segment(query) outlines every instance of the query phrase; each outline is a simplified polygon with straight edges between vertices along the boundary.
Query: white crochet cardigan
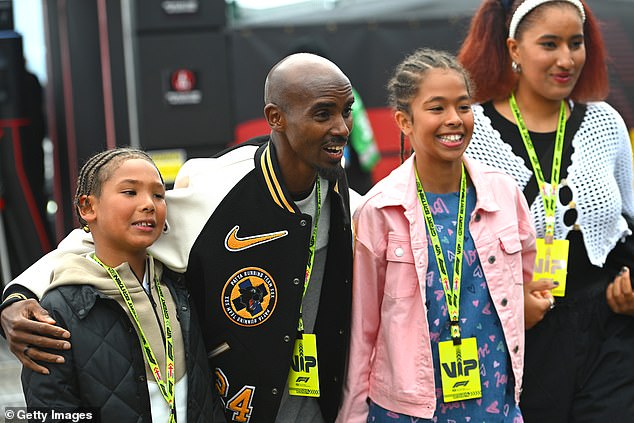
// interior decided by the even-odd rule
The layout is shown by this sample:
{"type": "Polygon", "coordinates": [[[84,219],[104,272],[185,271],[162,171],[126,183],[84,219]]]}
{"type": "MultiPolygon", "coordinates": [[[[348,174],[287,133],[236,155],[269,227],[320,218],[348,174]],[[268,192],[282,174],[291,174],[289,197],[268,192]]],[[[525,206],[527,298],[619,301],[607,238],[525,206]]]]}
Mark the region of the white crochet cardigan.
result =
{"type": "MultiPolygon", "coordinates": [[[[581,124],[572,141],[571,165],[567,170],[567,178],[561,181],[558,189],[564,184],[568,185],[574,195],[571,203],[579,213],[576,222],[582,232],[590,263],[602,267],[608,254],[619,240],[630,233],[622,213],[634,218],[634,192],[631,144],[625,124],[618,112],[605,102],[592,102],[587,104],[587,110],[581,124]]],[[[471,143],[466,152],[471,157],[504,171],[515,178],[522,190],[532,175],[532,170],[522,158],[515,155],[510,146],[503,141],[500,134],[493,126],[480,105],[473,105],[475,125],[471,143]]],[[[543,237],[545,217],[542,198],[540,193],[530,206],[538,237],[543,237]]],[[[571,206],[562,204],[557,198],[555,238],[564,239],[573,227],[564,225],[563,215],[571,206]]]]}

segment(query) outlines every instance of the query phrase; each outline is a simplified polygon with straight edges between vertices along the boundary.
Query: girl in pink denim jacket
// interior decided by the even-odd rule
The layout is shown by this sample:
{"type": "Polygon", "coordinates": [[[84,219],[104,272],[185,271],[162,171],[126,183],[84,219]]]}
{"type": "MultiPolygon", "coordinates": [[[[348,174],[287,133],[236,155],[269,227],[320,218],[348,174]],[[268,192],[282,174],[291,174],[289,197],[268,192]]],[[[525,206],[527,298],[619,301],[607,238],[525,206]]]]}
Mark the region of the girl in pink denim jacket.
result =
{"type": "Polygon", "coordinates": [[[485,422],[523,422],[518,404],[522,377],[524,342],[523,285],[531,280],[535,256],[535,233],[527,204],[515,181],[501,172],[481,165],[463,155],[471,138],[474,123],[471,108],[471,90],[468,76],[452,55],[439,51],[421,49],[408,56],[397,68],[388,86],[402,140],[407,137],[414,151],[413,155],[371,190],[355,213],[356,233],[353,288],[353,313],[350,358],[343,405],[338,418],[338,422],[449,422],[460,421],[485,422]]]}

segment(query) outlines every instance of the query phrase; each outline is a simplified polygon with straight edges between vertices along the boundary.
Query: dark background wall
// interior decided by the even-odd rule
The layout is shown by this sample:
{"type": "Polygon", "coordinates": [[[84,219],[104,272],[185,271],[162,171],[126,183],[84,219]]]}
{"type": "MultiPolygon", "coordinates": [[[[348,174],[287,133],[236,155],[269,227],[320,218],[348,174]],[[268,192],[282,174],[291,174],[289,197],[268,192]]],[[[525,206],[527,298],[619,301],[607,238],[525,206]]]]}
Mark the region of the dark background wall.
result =
{"type": "MultiPolygon", "coordinates": [[[[293,19],[294,24],[275,23],[257,27],[249,27],[229,32],[231,57],[233,66],[236,126],[236,141],[242,141],[267,129],[262,117],[263,82],[269,68],[289,51],[296,41],[311,37],[327,46],[329,55],[349,77],[369,110],[370,119],[383,157],[373,174],[377,181],[399,164],[399,134],[390,110],[386,108],[386,83],[393,68],[405,55],[422,46],[437,48],[456,53],[468,29],[469,21],[479,1],[466,0],[459,2],[421,2],[418,7],[407,1],[385,5],[385,11],[374,11],[374,16],[386,16],[382,19],[366,19],[356,16],[353,23],[339,16],[337,24],[327,23],[305,25],[293,19]]],[[[629,128],[634,128],[634,9],[633,0],[585,0],[601,21],[610,59],[608,65],[611,87],[608,100],[622,115],[629,128]]]]}
{"type": "Polygon", "coordinates": [[[236,122],[236,140],[241,141],[267,129],[262,117],[263,81],[270,67],[292,50],[296,42],[313,38],[327,48],[327,54],[349,77],[354,87],[359,92],[368,111],[376,138],[384,157],[375,171],[375,179],[383,176],[398,164],[399,147],[398,132],[390,110],[386,108],[386,84],[395,65],[406,55],[418,47],[425,46],[455,52],[460,44],[461,34],[465,32],[469,21],[469,16],[402,21],[347,23],[335,25],[318,25],[277,28],[258,28],[247,31],[234,31],[230,33],[232,46],[232,60],[235,66],[236,122]]]}
{"type": "Polygon", "coordinates": [[[188,2],[197,6],[195,10],[169,9],[164,6],[183,4],[179,1],[129,0],[118,1],[96,0],[44,0],[49,69],[49,119],[52,123],[49,133],[55,149],[56,174],[54,195],[59,207],[56,222],[56,237],[60,238],[74,226],[74,216],[69,206],[79,166],[92,154],[105,148],[127,145],[153,150],[176,148],[185,149],[190,156],[210,155],[232,138],[234,120],[228,79],[227,48],[223,0],[205,0],[188,2]],[[172,77],[177,70],[185,70],[192,76],[191,87],[184,91],[176,91],[172,85],[172,77]]]}

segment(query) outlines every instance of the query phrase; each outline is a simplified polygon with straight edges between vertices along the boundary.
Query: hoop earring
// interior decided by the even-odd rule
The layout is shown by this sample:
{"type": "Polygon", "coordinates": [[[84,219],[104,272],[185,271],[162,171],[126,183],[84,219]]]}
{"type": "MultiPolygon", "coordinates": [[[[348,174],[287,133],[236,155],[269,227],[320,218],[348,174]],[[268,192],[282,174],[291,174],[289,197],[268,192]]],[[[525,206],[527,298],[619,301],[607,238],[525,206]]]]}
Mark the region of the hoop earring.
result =
{"type": "Polygon", "coordinates": [[[518,74],[521,73],[521,65],[514,61],[512,61],[511,65],[513,72],[518,74]]]}
{"type": "Polygon", "coordinates": [[[85,233],[90,233],[90,227],[89,229],[88,225],[84,225],[83,224],[82,229],[85,233]]]}

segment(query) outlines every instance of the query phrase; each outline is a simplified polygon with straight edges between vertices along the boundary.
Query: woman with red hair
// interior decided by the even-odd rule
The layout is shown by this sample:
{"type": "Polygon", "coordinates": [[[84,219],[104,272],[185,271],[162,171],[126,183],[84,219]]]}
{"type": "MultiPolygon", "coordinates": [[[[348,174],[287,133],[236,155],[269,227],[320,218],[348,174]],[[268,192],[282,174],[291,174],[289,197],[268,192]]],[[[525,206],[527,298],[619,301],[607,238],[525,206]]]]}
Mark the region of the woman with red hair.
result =
{"type": "Polygon", "coordinates": [[[619,241],[630,233],[626,219],[634,217],[634,195],[631,148],[626,127],[620,115],[604,101],[609,89],[604,46],[597,21],[583,0],[485,0],[475,15],[458,57],[476,84],[473,139],[465,154],[505,171],[514,177],[528,199],[539,239],[534,281],[525,287],[526,348],[523,388],[520,405],[526,422],[564,422],[631,421],[634,415],[634,369],[629,363],[634,347],[634,301],[628,268],[619,262],[619,270],[612,272],[605,266],[606,260],[619,241]]]}

